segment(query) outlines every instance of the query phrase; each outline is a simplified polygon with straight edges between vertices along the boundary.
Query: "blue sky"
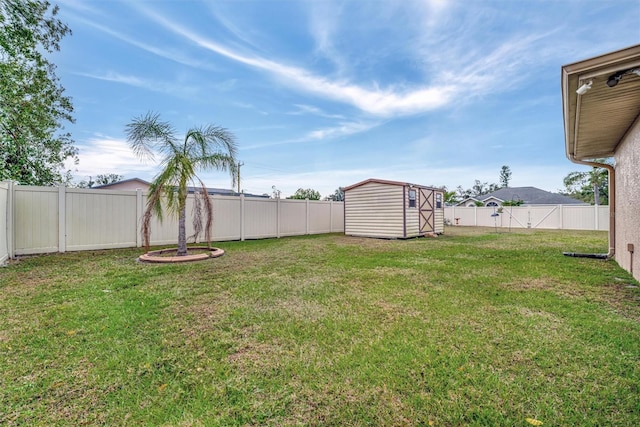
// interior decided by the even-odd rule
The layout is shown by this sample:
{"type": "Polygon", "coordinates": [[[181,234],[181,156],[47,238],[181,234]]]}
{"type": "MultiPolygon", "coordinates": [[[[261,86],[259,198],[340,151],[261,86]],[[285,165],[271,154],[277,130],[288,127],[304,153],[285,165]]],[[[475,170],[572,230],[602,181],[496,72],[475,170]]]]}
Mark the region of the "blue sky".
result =
{"type": "MultiPolygon", "coordinates": [[[[60,0],[60,17],[74,32],[62,41],[62,50],[52,57],[62,84],[74,102],[76,123],[68,126],[80,151],[80,163],[72,168],[77,181],[105,172],[151,180],[158,171],[158,165],[140,162],[129,149],[123,130],[131,119],[153,109],[183,133],[190,127],[210,123],[226,127],[237,136],[243,191],[270,194],[274,185],[285,197],[301,187],[317,189],[325,197],[338,188],[372,177],[428,185],[471,188],[474,179],[496,183],[501,165],[509,165],[513,173],[511,186],[535,186],[552,192],[563,188],[562,179],[571,170],[585,170],[565,158],[559,71],[562,65],[640,43],[640,1],[539,1],[349,0],[290,1],[268,0],[188,1],[100,1],[60,0]]],[[[230,188],[230,178],[223,172],[205,172],[200,175],[208,186],[230,188]]]]}

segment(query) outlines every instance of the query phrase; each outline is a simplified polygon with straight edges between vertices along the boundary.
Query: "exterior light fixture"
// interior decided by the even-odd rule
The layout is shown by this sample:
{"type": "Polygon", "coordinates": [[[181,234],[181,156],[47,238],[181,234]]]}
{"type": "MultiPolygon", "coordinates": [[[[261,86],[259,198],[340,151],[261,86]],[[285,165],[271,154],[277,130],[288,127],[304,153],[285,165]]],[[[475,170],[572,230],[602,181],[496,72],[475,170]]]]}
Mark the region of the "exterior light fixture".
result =
{"type": "Polygon", "coordinates": [[[624,71],[622,72],[618,72],[610,76],[609,77],[606,83],[608,87],[614,87],[618,84],[625,72],[624,71]]]}
{"type": "Polygon", "coordinates": [[[581,85],[576,91],[577,94],[580,95],[584,95],[590,88],[591,90],[592,82],[591,80],[581,85]]]}
{"type": "Polygon", "coordinates": [[[606,82],[608,87],[615,87],[619,82],[625,74],[635,74],[639,76],[640,76],[640,68],[630,68],[632,69],[622,70],[617,72],[611,75],[606,82]]]}

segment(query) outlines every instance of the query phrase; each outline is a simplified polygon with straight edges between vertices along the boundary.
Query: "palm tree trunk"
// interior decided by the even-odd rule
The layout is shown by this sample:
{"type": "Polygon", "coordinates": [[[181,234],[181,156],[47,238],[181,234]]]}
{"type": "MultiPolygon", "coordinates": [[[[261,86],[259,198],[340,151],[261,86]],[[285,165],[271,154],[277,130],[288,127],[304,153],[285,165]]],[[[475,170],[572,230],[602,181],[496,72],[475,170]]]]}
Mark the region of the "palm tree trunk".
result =
{"type": "Polygon", "coordinates": [[[187,255],[186,232],[186,202],[180,204],[183,206],[180,208],[179,215],[179,224],[178,245],[177,256],[182,256],[187,255]]]}

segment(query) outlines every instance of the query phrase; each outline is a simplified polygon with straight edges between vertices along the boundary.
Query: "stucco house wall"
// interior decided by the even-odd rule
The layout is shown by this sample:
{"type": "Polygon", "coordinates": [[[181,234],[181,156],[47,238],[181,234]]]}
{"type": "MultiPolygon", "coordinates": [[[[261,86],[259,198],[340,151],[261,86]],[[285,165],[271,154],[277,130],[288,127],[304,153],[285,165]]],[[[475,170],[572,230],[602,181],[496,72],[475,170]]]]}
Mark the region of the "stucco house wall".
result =
{"type": "Polygon", "coordinates": [[[619,265],[629,271],[632,267],[635,279],[640,280],[640,173],[638,169],[640,162],[640,118],[635,122],[630,131],[620,144],[615,154],[616,175],[617,179],[616,196],[618,202],[616,210],[616,239],[615,258],[619,265]],[[628,244],[633,244],[635,253],[631,254],[628,249],[628,244]],[[635,258],[632,266],[631,257],[635,258]]]}

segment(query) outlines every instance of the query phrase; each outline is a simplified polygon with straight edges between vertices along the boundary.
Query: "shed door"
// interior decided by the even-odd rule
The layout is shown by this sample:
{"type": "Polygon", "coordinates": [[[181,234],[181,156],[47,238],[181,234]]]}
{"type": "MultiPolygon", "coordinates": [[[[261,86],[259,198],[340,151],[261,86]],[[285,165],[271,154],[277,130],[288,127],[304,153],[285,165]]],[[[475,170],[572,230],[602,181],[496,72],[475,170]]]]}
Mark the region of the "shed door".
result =
{"type": "Polygon", "coordinates": [[[435,191],[428,189],[419,189],[420,196],[419,198],[420,202],[419,209],[420,233],[430,233],[434,232],[434,213],[435,191]]]}

